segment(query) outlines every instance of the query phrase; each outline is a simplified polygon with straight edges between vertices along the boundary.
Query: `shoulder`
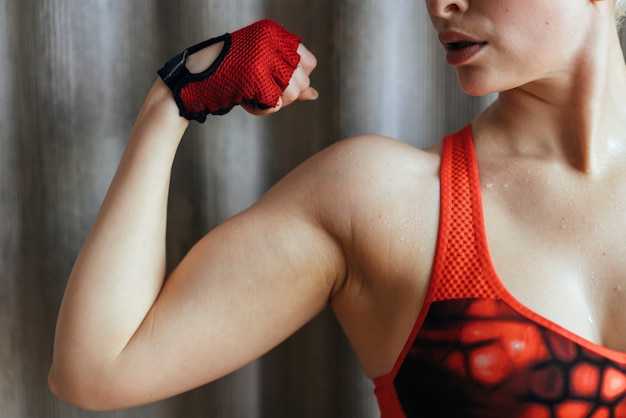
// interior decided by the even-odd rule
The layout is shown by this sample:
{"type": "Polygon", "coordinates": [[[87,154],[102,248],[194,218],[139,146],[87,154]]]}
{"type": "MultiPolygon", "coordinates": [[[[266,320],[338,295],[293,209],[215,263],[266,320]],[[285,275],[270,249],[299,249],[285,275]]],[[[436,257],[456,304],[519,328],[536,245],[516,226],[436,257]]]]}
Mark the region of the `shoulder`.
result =
{"type": "Polygon", "coordinates": [[[316,158],[326,163],[331,163],[343,160],[337,160],[337,157],[341,158],[353,163],[359,163],[356,168],[367,167],[363,164],[377,165],[381,164],[386,165],[390,163],[399,164],[403,162],[408,162],[417,169],[428,169],[429,166],[438,165],[439,157],[436,147],[426,150],[420,149],[394,138],[378,135],[361,135],[342,140],[330,146],[318,154],[316,158]]]}
{"type": "Polygon", "coordinates": [[[396,139],[378,135],[362,135],[341,140],[326,148],[316,154],[302,164],[288,176],[300,182],[307,184],[323,195],[336,192],[346,192],[345,188],[350,186],[350,195],[355,198],[354,193],[361,191],[372,191],[374,186],[381,183],[394,183],[400,185],[408,180],[412,182],[429,181],[438,177],[438,172],[440,161],[440,154],[436,146],[427,150],[423,150],[396,139]]]}
{"type": "MultiPolygon", "coordinates": [[[[433,182],[438,183],[440,156],[435,150],[422,150],[396,139],[374,135],[367,135],[345,139],[324,150],[311,161],[313,168],[323,173],[333,173],[333,186],[326,191],[330,193],[338,193],[338,201],[345,204],[347,200],[351,202],[370,205],[377,201],[393,198],[409,197],[409,191],[413,192],[433,186],[433,182]]],[[[324,195],[324,189],[319,192],[324,195]]]]}
{"type": "Polygon", "coordinates": [[[318,191],[323,192],[327,186],[332,191],[334,187],[357,186],[373,186],[373,182],[401,182],[405,180],[418,181],[423,180],[428,181],[438,174],[440,155],[437,147],[427,150],[420,149],[393,138],[377,135],[363,135],[349,138],[340,141],[319,152],[295,170],[293,174],[297,178],[304,174],[308,180],[322,186],[318,191]],[[333,180],[329,185],[326,180],[333,180]]]}
{"type": "Polygon", "coordinates": [[[440,152],[438,146],[423,150],[393,138],[377,135],[362,135],[341,140],[320,151],[298,166],[271,189],[263,199],[272,201],[284,208],[289,208],[303,216],[319,223],[325,229],[337,234],[350,233],[344,228],[354,226],[356,221],[360,221],[381,211],[388,213],[410,208],[417,211],[423,206],[428,210],[439,202],[436,195],[439,185],[440,152]]]}
{"type": "Polygon", "coordinates": [[[383,214],[410,212],[417,214],[425,211],[431,214],[433,208],[438,208],[438,197],[440,154],[437,146],[427,150],[423,150],[393,138],[377,135],[362,135],[348,138],[337,142],[319,152],[298,166],[270,190],[262,200],[271,201],[274,207],[280,206],[283,210],[289,208],[306,222],[314,222],[334,236],[345,236],[347,240],[352,236],[353,228],[367,227],[370,218],[383,214]]]}
{"type": "MultiPolygon", "coordinates": [[[[307,217],[340,241],[345,252],[358,251],[358,247],[368,247],[368,252],[386,240],[392,240],[407,223],[429,226],[437,222],[440,155],[437,146],[427,150],[422,150],[396,139],[377,135],[363,135],[342,140],[324,149],[299,166],[276,186],[276,193],[286,196],[287,204],[294,205],[307,217]]],[[[426,239],[431,234],[420,234],[426,239]]],[[[424,232],[416,228],[416,233],[424,232]]]]}

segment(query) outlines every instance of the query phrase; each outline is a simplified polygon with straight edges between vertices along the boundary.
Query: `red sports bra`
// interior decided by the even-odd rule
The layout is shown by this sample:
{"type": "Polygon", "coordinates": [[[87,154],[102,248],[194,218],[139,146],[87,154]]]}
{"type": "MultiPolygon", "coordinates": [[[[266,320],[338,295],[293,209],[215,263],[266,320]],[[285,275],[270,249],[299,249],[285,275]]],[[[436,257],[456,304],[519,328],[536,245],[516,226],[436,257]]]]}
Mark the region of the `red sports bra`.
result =
{"type": "Polygon", "coordinates": [[[373,380],[382,418],[419,417],[577,418],[626,417],[626,354],[602,347],[578,336],[528,309],[512,296],[501,283],[490,260],[483,221],[480,183],[470,125],[457,133],[445,138],[441,161],[441,202],[439,232],[431,282],[424,304],[410,336],[392,371],[387,375],[373,380]]]}

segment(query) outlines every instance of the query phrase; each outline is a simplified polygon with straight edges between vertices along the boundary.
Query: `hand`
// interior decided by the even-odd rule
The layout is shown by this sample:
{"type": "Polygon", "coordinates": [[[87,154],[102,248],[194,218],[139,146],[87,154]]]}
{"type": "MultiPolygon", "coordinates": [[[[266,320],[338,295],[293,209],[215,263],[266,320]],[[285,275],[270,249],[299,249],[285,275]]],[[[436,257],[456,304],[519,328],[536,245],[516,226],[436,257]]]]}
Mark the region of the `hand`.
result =
{"type": "Polygon", "coordinates": [[[259,111],[283,106],[295,100],[301,96],[309,98],[316,97],[314,90],[309,89],[308,77],[315,65],[315,59],[311,53],[303,47],[298,36],[291,33],[275,22],[266,19],[254,23],[235,32],[205,41],[191,47],[168,61],[158,73],[173,93],[181,115],[190,120],[194,119],[202,123],[208,114],[221,115],[229,112],[234,106],[246,103],[255,103],[249,107],[256,114],[265,114],[273,112],[259,111]],[[209,62],[208,56],[215,58],[213,63],[205,70],[199,70],[209,62]],[[220,44],[221,51],[215,59],[216,44],[220,44]],[[303,58],[300,51],[307,55],[303,58]],[[188,57],[192,62],[188,63],[188,57]]]}
{"type": "Polygon", "coordinates": [[[316,100],[319,95],[317,91],[310,86],[310,75],[317,65],[316,57],[302,44],[300,44],[297,51],[301,58],[300,62],[293,74],[286,89],[283,92],[278,103],[275,107],[267,109],[261,109],[253,103],[247,102],[242,103],[241,106],[248,112],[254,115],[263,116],[275,113],[284,107],[296,101],[316,100]]]}

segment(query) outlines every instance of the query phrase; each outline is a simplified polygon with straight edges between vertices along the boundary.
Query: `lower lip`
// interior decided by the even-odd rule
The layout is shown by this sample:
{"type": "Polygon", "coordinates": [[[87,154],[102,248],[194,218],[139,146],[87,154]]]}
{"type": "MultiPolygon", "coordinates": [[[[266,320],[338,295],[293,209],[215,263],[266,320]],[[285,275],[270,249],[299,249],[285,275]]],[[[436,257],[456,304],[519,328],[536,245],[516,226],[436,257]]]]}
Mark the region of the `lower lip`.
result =
{"type": "Polygon", "coordinates": [[[474,56],[483,48],[485,44],[474,44],[472,45],[461,49],[453,50],[448,50],[446,57],[448,63],[453,66],[458,66],[463,64],[470,60],[474,56]]]}

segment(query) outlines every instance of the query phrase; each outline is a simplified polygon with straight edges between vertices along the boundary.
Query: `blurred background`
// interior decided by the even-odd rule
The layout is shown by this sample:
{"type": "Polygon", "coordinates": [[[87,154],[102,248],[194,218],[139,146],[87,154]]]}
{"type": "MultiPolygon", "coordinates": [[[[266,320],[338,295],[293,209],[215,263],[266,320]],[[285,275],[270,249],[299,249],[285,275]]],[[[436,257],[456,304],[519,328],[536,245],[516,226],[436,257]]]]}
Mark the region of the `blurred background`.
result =
{"type": "Polygon", "coordinates": [[[172,268],[192,245],[213,226],[250,205],[283,175],[320,149],[343,138],[365,132],[388,135],[422,148],[463,126],[493,98],[469,98],[458,89],[454,72],[446,65],[422,2],[411,0],[123,0],[0,0],[0,417],[26,417],[142,417],[159,418],[230,417],[378,417],[372,383],[364,377],[332,313],[325,312],[276,349],[235,374],[178,397],[144,407],[108,413],[87,413],[57,400],[49,393],[46,380],[51,358],[56,316],[70,269],[94,219],[115,170],[136,115],[159,67],[169,58],[196,42],[229,32],[263,18],[273,19],[298,35],[319,60],[312,79],[321,96],[317,102],[297,104],[269,118],[255,118],[237,108],[225,117],[210,117],[204,125],[192,124],[181,146],[173,169],[168,230],[168,262],[172,268]]]}

